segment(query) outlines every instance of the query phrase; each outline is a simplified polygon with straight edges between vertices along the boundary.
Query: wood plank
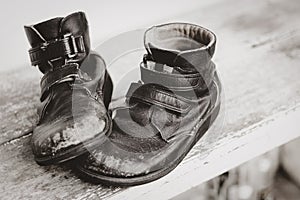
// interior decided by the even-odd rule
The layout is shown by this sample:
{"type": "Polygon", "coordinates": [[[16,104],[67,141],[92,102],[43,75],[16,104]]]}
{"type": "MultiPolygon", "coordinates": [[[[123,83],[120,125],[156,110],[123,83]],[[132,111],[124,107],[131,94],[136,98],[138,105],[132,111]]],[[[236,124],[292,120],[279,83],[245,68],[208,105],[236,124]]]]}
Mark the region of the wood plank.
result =
{"type": "Polygon", "coordinates": [[[29,135],[16,140],[15,140],[0,147],[1,154],[0,155],[1,165],[0,169],[1,175],[1,182],[0,187],[1,195],[1,199],[69,199],[81,199],[85,197],[102,196],[110,195],[120,190],[117,188],[101,188],[88,183],[85,183],[80,180],[69,170],[67,166],[55,166],[43,167],[39,166],[34,162],[31,150],[28,144],[31,136],[29,135]],[[91,189],[94,193],[88,193],[91,189]]]}
{"type": "Polygon", "coordinates": [[[1,73],[0,76],[0,94],[1,92],[0,101],[0,119],[1,123],[0,136],[0,145],[19,137],[29,134],[37,120],[36,110],[39,100],[39,74],[35,68],[29,66],[25,66],[25,67],[18,70],[14,70],[9,72],[1,73]]]}
{"type": "Polygon", "coordinates": [[[1,122],[0,143],[0,160],[1,164],[0,171],[3,178],[0,187],[1,196],[9,198],[32,198],[47,199],[51,198],[78,199],[88,198],[93,199],[111,197],[115,199],[121,199],[125,197],[132,199],[149,199],[157,194],[162,198],[170,198],[178,193],[202,182],[210,177],[221,173],[250,158],[278,145],[282,142],[287,142],[300,134],[295,132],[299,126],[294,119],[299,119],[300,95],[299,65],[300,55],[299,11],[300,6],[297,0],[293,0],[282,2],[277,0],[267,1],[245,1],[232,0],[228,1],[220,1],[198,8],[192,14],[176,17],[171,20],[182,20],[200,24],[217,32],[218,42],[215,60],[219,69],[225,92],[225,119],[219,118],[222,129],[216,127],[199,142],[180,166],[164,178],[149,184],[128,189],[112,188],[104,188],[100,185],[94,185],[82,182],[65,166],[41,167],[34,163],[28,143],[30,138],[28,131],[36,121],[35,110],[38,99],[38,80],[39,74],[29,67],[13,72],[1,74],[0,118],[1,122]],[[286,125],[290,125],[289,132],[285,132],[286,125]]]}

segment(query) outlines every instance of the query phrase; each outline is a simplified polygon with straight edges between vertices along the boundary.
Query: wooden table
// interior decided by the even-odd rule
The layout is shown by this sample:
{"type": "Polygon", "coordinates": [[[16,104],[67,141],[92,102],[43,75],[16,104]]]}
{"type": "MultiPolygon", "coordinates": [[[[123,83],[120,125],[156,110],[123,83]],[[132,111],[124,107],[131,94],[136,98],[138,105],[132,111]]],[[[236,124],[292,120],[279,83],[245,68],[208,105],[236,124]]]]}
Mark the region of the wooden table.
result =
{"type": "Polygon", "coordinates": [[[202,6],[183,16],[174,17],[168,21],[185,21],[199,24],[212,30],[217,34],[217,48],[215,60],[222,79],[225,93],[225,103],[224,116],[219,118],[218,127],[214,127],[201,139],[182,163],[172,172],[161,179],[145,185],[128,188],[108,188],[83,182],[79,179],[65,166],[57,166],[41,167],[34,162],[29,143],[31,135],[30,131],[37,120],[36,110],[39,100],[39,83],[40,75],[37,70],[28,66],[13,71],[1,73],[0,78],[0,119],[1,123],[0,138],[0,171],[1,175],[0,190],[0,199],[97,199],[101,198],[122,199],[167,199],[187,190],[244,162],[275,147],[294,139],[300,135],[300,33],[300,2],[296,0],[281,1],[277,0],[261,1],[217,0],[202,6]]]}

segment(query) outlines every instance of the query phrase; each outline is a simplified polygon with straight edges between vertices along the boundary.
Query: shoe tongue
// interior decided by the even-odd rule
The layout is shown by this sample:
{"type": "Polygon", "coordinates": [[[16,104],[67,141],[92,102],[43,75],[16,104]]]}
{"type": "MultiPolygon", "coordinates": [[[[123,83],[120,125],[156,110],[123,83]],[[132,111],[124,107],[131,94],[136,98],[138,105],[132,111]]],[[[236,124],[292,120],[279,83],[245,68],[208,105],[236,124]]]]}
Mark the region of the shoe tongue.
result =
{"type": "MultiPolygon", "coordinates": [[[[60,30],[62,35],[64,34],[71,33],[75,36],[79,35],[88,36],[88,23],[84,13],[82,12],[78,12],[71,14],[66,17],[62,19],[61,26],[61,30],[60,30]]],[[[90,37],[84,37],[85,39],[90,37]]]]}
{"type": "Polygon", "coordinates": [[[85,53],[82,53],[77,55],[76,59],[81,60],[83,59],[89,54],[90,50],[90,39],[89,35],[88,22],[84,13],[82,12],[77,12],[72,14],[71,14],[63,19],[61,23],[61,33],[62,35],[70,33],[74,36],[82,36],[84,45],[85,53]]]}

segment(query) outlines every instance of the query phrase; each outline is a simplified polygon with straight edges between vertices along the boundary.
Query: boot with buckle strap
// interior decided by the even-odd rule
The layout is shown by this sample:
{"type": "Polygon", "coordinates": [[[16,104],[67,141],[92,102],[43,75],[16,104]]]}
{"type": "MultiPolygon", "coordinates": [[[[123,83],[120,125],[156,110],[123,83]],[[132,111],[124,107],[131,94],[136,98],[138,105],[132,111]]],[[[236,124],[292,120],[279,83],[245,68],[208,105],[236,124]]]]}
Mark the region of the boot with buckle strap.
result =
{"type": "Polygon", "coordinates": [[[99,143],[104,135],[109,134],[111,130],[111,119],[107,112],[108,105],[111,99],[112,89],[112,82],[107,70],[103,59],[97,53],[90,51],[90,40],[87,20],[83,12],[77,12],[64,17],[58,17],[30,26],[25,26],[25,31],[30,44],[32,48],[29,51],[30,58],[32,66],[38,66],[39,70],[44,74],[41,80],[41,98],[40,96],[41,105],[38,110],[39,117],[39,121],[33,132],[31,143],[36,162],[41,165],[46,165],[55,164],[70,160],[96,147],[99,143]]]}
{"type": "Polygon", "coordinates": [[[152,27],[145,32],[144,43],[147,52],[140,66],[141,80],[136,83],[132,83],[126,97],[126,107],[117,108],[113,112],[113,131],[97,149],[76,159],[77,164],[75,169],[81,178],[98,183],[121,186],[131,186],[146,183],[164,176],[176,167],[183,159],[195,144],[205,133],[215,120],[219,112],[221,103],[221,85],[216,70],[215,65],[211,60],[215,51],[216,37],[212,32],[197,25],[181,23],[172,23],[152,27]]]}

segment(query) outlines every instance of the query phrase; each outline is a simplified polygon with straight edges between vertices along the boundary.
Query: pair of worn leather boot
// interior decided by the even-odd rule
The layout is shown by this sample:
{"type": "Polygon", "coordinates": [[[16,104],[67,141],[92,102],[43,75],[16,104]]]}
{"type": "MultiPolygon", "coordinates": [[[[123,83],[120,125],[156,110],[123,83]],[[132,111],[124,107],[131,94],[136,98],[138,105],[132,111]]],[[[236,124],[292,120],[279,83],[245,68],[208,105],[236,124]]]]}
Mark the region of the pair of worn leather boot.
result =
{"type": "Polygon", "coordinates": [[[84,13],[78,12],[63,18],[56,18],[31,26],[25,26],[25,32],[32,47],[29,52],[32,65],[37,66],[44,75],[41,81],[41,105],[39,111],[39,121],[33,132],[31,143],[36,162],[41,165],[56,164],[72,160],[75,171],[84,179],[105,184],[129,186],[146,183],[164,176],[178,165],[194,145],[209,128],[219,112],[221,87],[214,64],[211,60],[215,50],[216,38],[212,32],[200,26],[182,23],[176,23],[154,26],[146,31],[144,41],[146,53],[140,66],[141,80],[136,83],[132,83],[126,97],[126,105],[114,110],[113,120],[108,109],[113,89],[113,85],[106,68],[104,60],[96,53],[91,51],[88,24],[84,13]]]}

